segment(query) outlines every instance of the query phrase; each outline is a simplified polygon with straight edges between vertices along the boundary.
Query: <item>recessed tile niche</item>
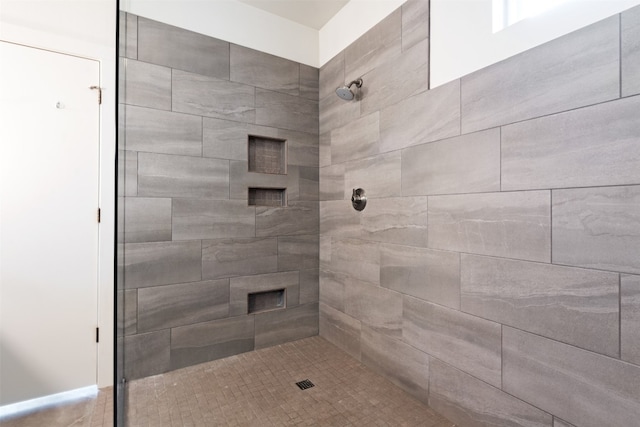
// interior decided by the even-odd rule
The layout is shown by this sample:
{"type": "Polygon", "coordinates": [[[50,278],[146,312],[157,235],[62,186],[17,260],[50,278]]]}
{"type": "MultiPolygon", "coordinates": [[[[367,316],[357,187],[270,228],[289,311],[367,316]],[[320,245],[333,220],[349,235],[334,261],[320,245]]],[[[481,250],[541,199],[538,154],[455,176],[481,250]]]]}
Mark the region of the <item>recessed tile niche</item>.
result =
{"type": "Polygon", "coordinates": [[[248,204],[258,206],[286,206],[286,189],[270,188],[250,188],[248,190],[248,204]]]}
{"type": "MultiPolygon", "coordinates": [[[[285,140],[249,135],[248,138],[248,168],[249,172],[264,174],[269,174],[286,175],[286,145],[285,140]]],[[[248,187],[248,205],[276,207],[286,206],[286,188],[268,188],[248,187]]]]}
{"type": "Polygon", "coordinates": [[[249,153],[248,160],[248,167],[250,172],[273,174],[286,174],[286,149],[285,140],[276,139],[249,135],[248,142],[248,149],[249,153]]]}
{"type": "Polygon", "coordinates": [[[285,308],[285,289],[280,289],[276,290],[262,292],[252,293],[248,293],[248,314],[249,314],[278,309],[285,308]]]}

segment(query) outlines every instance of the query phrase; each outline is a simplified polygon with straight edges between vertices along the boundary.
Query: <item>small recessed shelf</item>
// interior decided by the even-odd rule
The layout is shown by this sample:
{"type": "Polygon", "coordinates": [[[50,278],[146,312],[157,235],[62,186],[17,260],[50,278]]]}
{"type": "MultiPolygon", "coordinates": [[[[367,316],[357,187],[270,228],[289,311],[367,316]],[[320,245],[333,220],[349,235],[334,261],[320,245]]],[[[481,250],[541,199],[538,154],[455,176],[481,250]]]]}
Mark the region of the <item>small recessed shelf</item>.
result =
{"type": "Polygon", "coordinates": [[[248,204],[252,206],[260,206],[279,207],[286,206],[286,189],[270,188],[251,188],[250,186],[248,194],[248,204]]]}
{"type": "Polygon", "coordinates": [[[250,314],[285,308],[285,289],[279,289],[270,291],[251,293],[248,294],[248,314],[250,314]]]}
{"type": "Polygon", "coordinates": [[[250,172],[270,174],[286,174],[286,149],[285,140],[256,136],[248,135],[248,168],[250,172]]]}

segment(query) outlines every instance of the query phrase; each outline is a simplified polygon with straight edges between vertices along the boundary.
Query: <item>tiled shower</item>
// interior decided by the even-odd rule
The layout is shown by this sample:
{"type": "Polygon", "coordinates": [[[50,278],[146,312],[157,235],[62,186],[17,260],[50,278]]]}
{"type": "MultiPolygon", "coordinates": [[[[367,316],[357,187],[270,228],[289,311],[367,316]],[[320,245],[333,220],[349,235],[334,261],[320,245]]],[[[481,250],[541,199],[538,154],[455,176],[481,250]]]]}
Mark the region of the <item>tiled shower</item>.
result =
{"type": "Polygon", "coordinates": [[[410,0],[323,66],[321,70],[129,14],[121,16],[120,197],[120,341],[122,375],[130,380],[318,334],[461,426],[492,425],[553,426],[633,426],[640,410],[640,13],[637,7],[429,91],[429,2],[410,0]],[[268,172],[250,171],[250,140],[267,142],[258,151],[281,164],[268,172]],[[284,290],[272,310],[248,314],[248,295],[284,290]],[[335,88],[360,77],[365,81],[354,102],[336,97],[335,88]],[[368,204],[361,213],[350,207],[353,188],[365,188],[368,204]]]}

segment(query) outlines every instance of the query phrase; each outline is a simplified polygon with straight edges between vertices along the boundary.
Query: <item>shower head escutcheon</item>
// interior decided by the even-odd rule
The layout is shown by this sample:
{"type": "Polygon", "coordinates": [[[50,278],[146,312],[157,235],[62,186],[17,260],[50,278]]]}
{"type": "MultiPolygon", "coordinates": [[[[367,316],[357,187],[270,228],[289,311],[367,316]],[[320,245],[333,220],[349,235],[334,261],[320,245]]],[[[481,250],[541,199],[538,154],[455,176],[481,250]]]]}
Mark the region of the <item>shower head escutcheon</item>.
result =
{"type": "Polygon", "coordinates": [[[355,92],[351,90],[352,85],[356,85],[356,88],[360,88],[363,83],[363,79],[359,78],[346,85],[345,85],[336,89],[336,93],[341,99],[346,100],[353,100],[355,96],[355,92]]]}

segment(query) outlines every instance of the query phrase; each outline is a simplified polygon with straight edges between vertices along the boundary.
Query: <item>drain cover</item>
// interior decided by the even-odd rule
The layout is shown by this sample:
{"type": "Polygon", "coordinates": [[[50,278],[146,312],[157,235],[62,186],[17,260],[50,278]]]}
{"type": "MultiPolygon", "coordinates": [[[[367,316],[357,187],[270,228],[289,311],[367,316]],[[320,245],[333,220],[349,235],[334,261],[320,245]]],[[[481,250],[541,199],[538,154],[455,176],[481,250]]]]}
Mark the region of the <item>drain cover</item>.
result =
{"type": "Polygon", "coordinates": [[[314,387],[314,385],[310,380],[306,379],[304,380],[296,383],[296,385],[302,390],[304,390],[309,388],[314,387]]]}

